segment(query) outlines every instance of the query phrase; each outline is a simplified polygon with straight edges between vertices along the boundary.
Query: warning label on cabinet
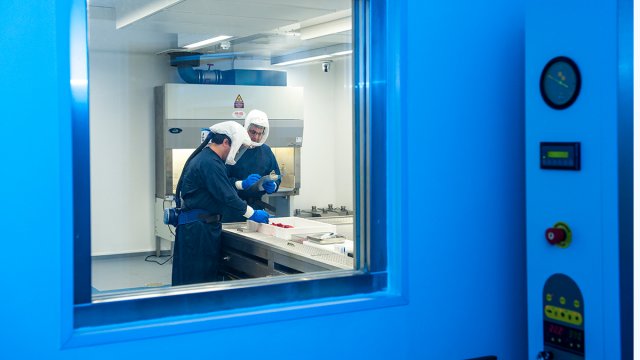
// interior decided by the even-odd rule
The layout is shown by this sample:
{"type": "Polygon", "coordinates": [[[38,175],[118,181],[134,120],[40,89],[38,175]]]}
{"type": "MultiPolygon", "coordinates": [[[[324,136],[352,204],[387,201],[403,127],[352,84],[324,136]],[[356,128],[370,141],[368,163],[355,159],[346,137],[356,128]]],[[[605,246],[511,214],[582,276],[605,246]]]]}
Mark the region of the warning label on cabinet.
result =
{"type": "Polygon", "coordinates": [[[239,93],[235,100],[234,104],[234,108],[239,109],[237,108],[243,109],[244,107],[244,102],[239,93]]]}

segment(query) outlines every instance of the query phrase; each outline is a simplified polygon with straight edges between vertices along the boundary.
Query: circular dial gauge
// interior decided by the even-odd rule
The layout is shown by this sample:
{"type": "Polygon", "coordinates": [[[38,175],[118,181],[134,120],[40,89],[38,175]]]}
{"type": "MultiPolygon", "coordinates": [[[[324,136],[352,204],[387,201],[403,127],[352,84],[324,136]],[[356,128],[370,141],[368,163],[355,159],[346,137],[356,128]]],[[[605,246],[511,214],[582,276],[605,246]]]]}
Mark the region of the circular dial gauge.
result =
{"type": "Polygon", "coordinates": [[[540,88],[543,99],[549,106],[555,109],[565,109],[572,105],[575,101],[579,94],[581,85],[581,78],[579,70],[575,62],[569,58],[565,57],[556,57],[548,62],[543,71],[540,80],[540,88]]]}

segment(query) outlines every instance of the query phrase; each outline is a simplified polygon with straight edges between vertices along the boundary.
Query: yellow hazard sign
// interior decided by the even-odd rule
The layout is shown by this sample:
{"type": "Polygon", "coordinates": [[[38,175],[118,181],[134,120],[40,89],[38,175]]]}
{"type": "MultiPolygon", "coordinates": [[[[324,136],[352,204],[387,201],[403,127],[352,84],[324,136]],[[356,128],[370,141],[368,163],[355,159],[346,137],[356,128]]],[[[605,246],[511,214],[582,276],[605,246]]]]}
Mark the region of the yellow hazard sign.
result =
{"type": "Polygon", "coordinates": [[[240,94],[238,94],[235,100],[234,104],[234,108],[244,108],[244,102],[240,94]]]}

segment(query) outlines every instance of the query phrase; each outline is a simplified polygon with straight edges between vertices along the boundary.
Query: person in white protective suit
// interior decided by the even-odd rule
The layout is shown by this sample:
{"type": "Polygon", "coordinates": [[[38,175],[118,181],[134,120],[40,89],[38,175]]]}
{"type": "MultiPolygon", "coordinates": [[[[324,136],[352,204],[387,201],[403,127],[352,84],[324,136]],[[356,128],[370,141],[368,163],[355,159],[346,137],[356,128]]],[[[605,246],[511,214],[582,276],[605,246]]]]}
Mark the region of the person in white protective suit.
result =
{"type": "MultiPolygon", "coordinates": [[[[251,110],[245,118],[245,128],[250,138],[252,143],[235,165],[227,165],[229,178],[235,186],[238,191],[239,196],[255,209],[264,209],[270,205],[262,201],[263,194],[270,194],[277,191],[281,182],[280,178],[281,172],[272,149],[265,142],[269,135],[269,121],[266,113],[259,110],[251,110]],[[250,179],[258,181],[263,177],[272,174],[257,186],[248,186],[238,179],[250,179]]],[[[243,221],[241,216],[225,213],[223,216],[223,222],[236,222],[243,221]]]]}
{"type": "Polygon", "coordinates": [[[234,165],[245,149],[251,145],[251,140],[246,131],[239,123],[228,121],[213,125],[208,136],[189,158],[186,163],[177,186],[176,207],[180,209],[175,239],[172,278],[172,286],[217,281],[221,249],[221,218],[223,213],[229,214],[262,223],[268,223],[269,214],[262,210],[255,210],[240,198],[228,178],[225,164],[234,165]]]}

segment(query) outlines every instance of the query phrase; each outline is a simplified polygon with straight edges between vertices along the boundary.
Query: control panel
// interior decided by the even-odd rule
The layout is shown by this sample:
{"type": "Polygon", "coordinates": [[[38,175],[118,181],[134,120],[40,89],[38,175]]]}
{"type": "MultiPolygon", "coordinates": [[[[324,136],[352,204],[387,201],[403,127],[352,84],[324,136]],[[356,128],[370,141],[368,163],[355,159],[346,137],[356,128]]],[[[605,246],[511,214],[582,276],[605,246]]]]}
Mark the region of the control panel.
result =
{"type": "Polygon", "coordinates": [[[585,359],[585,330],[584,302],[581,291],[573,280],[564,274],[554,274],[546,282],[543,290],[542,311],[544,350],[537,357],[544,359],[547,354],[554,354],[552,359],[585,359]]]}
{"type": "Polygon", "coordinates": [[[525,148],[526,220],[529,359],[577,360],[582,359],[626,359],[632,357],[633,345],[633,254],[633,0],[583,2],[578,0],[540,0],[527,3],[525,29],[525,148]]]}

